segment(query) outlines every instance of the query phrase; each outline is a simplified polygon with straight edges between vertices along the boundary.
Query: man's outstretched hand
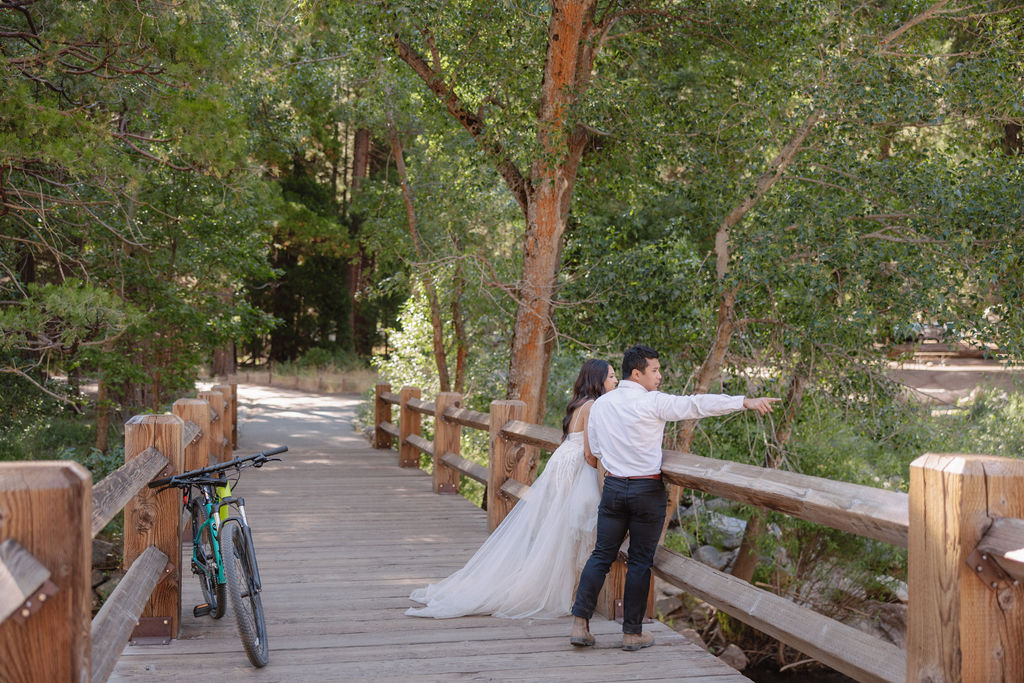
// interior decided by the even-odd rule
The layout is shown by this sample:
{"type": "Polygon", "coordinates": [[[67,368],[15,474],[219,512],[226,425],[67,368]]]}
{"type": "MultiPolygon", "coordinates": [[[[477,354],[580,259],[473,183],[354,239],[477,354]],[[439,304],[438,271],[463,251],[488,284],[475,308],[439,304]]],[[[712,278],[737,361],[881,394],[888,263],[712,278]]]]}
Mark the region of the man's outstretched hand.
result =
{"type": "Polygon", "coordinates": [[[761,416],[771,412],[773,407],[772,404],[782,400],[781,398],[767,397],[761,397],[757,398],[744,398],[743,402],[743,406],[745,409],[757,411],[761,416]]]}

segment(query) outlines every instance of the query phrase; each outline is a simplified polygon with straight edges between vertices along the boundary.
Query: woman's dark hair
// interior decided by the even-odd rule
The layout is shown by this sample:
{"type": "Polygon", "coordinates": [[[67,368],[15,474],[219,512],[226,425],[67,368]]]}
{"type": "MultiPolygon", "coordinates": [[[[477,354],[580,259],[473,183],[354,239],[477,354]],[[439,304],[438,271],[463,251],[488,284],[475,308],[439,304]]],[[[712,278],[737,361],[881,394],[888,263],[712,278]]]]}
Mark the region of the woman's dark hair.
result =
{"type": "Polygon", "coordinates": [[[587,401],[595,399],[605,393],[604,386],[611,365],[607,361],[596,359],[588,359],[583,364],[573,387],[573,395],[567,407],[565,416],[562,423],[563,439],[568,436],[568,431],[575,409],[587,401]]]}

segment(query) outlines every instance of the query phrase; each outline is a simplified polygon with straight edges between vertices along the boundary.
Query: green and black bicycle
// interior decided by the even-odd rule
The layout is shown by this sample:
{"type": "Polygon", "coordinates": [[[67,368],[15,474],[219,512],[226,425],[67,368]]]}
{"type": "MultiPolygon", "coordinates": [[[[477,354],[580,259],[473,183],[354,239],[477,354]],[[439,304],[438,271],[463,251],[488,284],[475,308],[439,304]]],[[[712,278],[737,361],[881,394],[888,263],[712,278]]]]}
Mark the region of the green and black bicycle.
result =
{"type": "Polygon", "coordinates": [[[242,470],[251,467],[259,468],[268,462],[282,460],[271,456],[286,452],[288,447],[283,446],[208,467],[193,470],[150,482],[148,487],[157,489],[180,488],[183,492],[183,504],[190,514],[192,539],[192,572],[198,576],[205,602],[194,607],[193,614],[197,617],[209,615],[218,620],[224,615],[226,603],[230,601],[241,640],[250,662],[256,667],[263,667],[269,662],[269,650],[261,594],[262,588],[250,529],[245,514],[244,499],[232,495],[231,488],[237,485],[242,470]],[[233,470],[237,476],[231,483],[226,476],[233,470]],[[231,507],[237,511],[237,515],[231,514],[231,507]]]}

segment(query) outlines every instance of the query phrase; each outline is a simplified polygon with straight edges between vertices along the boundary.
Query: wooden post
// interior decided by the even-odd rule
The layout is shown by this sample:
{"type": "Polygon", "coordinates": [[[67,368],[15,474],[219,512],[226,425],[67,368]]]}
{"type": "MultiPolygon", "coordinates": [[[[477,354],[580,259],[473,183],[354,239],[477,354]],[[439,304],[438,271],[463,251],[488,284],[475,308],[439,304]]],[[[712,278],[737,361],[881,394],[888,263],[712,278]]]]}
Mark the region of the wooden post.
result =
{"type": "Polygon", "coordinates": [[[1024,518],[1024,461],[985,456],[924,454],[910,465],[908,582],[907,681],[1024,681],[1024,588],[1010,580],[983,579],[977,567],[985,568],[986,561],[979,553],[970,567],[966,564],[994,517],[1024,518]]]}
{"type": "Polygon", "coordinates": [[[391,388],[389,384],[375,384],[375,415],[374,448],[383,449],[391,448],[392,442],[392,436],[378,426],[385,421],[389,423],[392,421],[392,405],[382,399],[382,394],[390,392],[391,388]]]}
{"type": "Polygon", "coordinates": [[[421,432],[421,415],[408,407],[407,402],[412,398],[420,399],[420,388],[407,386],[400,391],[400,432],[399,455],[399,467],[419,467],[420,459],[420,452],[410,444],[406,443],[406,438],[410,435],[420,436],[421,432]]]}
{"type": "Polygon", "coordinates": [[[90,473],[78,463],[62,461],[0,463],[0,539],[13,539],[49,571],[51,585],[35,590],[19,610],[0,625],[0,681],[84,681],[89,679],[91,646],[90,635],[91,613],[91,539],[92,490],[90,473]]]}
{"type": "Polygon", "coordinates": [[[435,493],[459,493],[460,472],[448,466],[441,461],[441,457],[448,452],[460,454],[461,426],[449,419],[444,417],[444,411],[449,407],[453,406],[458,407],[461,403],[462,395],[454,392],[440,392],[435,402],[435,422],[434,445],[433,474],[433,485],[435,493]]]}
{"type": "Polygon", "coordinates": [[[184,398],[176,400],[172,407],[173,414],[181,418],[183,422],[191,421],[198,425],[200,430],[200,436],[191,443],[184,444],[184,459],[182,467],[183,471],[209,466],[210,424],[210,411],[208,401],[201,399],[190,399],[184,398]]]}
{"type": "Polygon", "coordinates": [[[221,457],[223,462],[230,460],[233,454],[232,437],[234,429],[234,417],[235,409],[232,398],[232,390],[230,385],[220,384],[212,387],[212,390],[220,392],[224,398],[224,411],[221,422],[222,436],[221,444],[222,442],[223,453],[221,457]]]}
{"type": "Polygon", "coordinates": [[[198,391],[198,397],[207,401],[215,416],[211,417],[209,450],[212,463],[223,462],[224,449],[223,442],[223,430],[222,423],[224,419],[225,407],[223,394],[219,391],[198,391]]]}
{"type": "Polygon", "coordinates": [[[526,403],[516,400],[497,400],[490,403],[490,457],[487,490],[487,499],[488,531],[493,531],[509,513],[514,505],[514,501],[500,493],[500,488],[509,477],[524,483],[529,483],[530,465],[526,447],[504,438],[501,434],[501,428],[511,420],[524,420],[526,416],[526,403]]]}
{"type": "Polygon", "coordinates": [[[232,406],[232,423],[231,444],[233,448],[237,450],[238,446],[238,420],[237,416],[238,402],[238,388],[237,383],[230,383],[232,406]]]}
{"type": "MultiPolygon", "coordinates": [[[[180,492],[174,488],[158,493],[144,486],[137,495],[125,506],[124,529],[124,555],[123,566],[127,569],[151,544],[162,550],[176,567],[155,589],[142,613],[136,632],[137,636],[177,638],[181,609],[181,544],[180,521],[182,514],[180,492]]],[[[184,422],[174,414],[133,416],[125,425],[125,458],[128,462],[151,446],[167,457],[172,474],[182,472],[184,458],[182,441],[184,422]]]]}

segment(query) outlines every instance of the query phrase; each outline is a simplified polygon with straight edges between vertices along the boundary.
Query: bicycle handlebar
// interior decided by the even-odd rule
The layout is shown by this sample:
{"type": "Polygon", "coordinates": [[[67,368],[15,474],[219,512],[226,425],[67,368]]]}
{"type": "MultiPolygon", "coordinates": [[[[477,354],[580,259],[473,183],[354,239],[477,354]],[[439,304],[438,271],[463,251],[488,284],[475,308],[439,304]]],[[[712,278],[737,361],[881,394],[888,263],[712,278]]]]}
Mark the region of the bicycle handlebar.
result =
{"type": "Polygon", "coordinates": [[[281,446],[265,450],[252,455],[238,457],[224,463],[188,471],[172,476],[149,482],[148,487],[156,488],[209,474],[221,472],[231,469],[240,469],[246,462],[255,461],[253,466],[260,467],[271,459],[268,457],[289,451],[287,446],[281,446]]]}

